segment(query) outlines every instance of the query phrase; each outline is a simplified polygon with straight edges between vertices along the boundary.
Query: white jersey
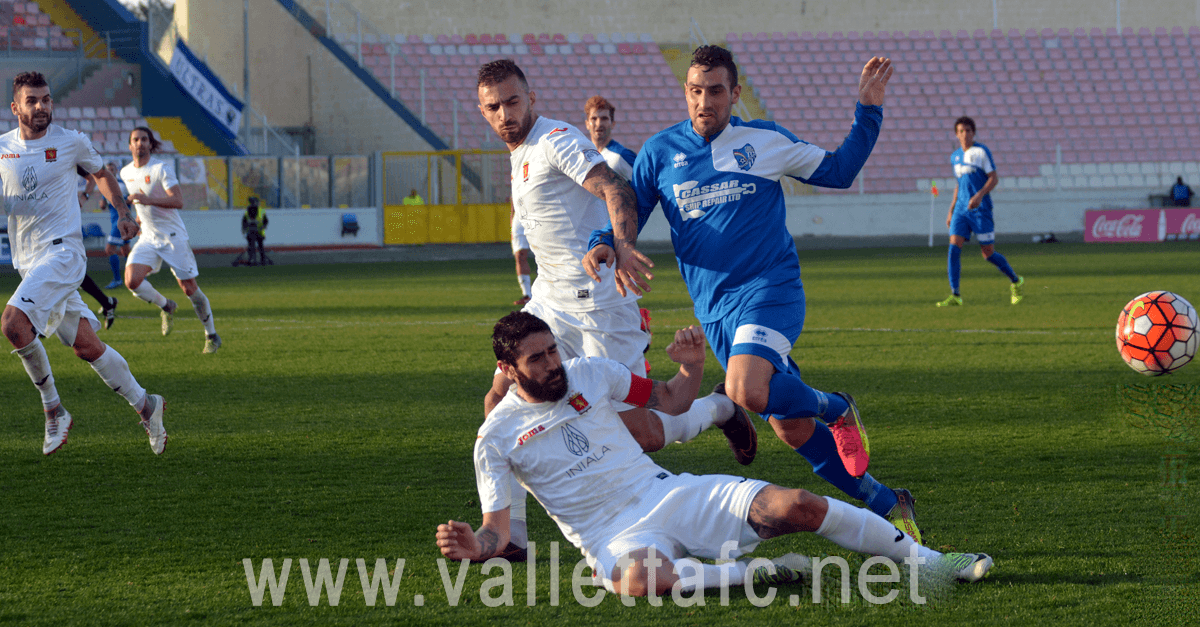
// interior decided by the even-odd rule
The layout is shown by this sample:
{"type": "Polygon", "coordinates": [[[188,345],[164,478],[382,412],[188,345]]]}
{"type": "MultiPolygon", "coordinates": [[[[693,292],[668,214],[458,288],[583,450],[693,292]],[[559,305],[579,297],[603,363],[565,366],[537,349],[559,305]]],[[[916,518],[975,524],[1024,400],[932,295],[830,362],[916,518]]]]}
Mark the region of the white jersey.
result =
{"type": "Polygon", "coordinates": [[[569,390],[562,400],[552,403],[528,403],[512,388],[479,429],[474,452],[477,486],[483,513],[501,510],[511,505],[510,489],[512,476],[542,504],[570,542],[582,548],[582,540],[603,529],[630,503],[638,498],[646,483],[665,471],[646,456],[619,417],[612,403],[626,401],[645,404],[652,382],[633,375],[625,366],[607,359],[590,357],[564,361],[569,390]]]}
{"type": "MultiPolygon", "coordinates": [[[[168,189],[180,185],[172,167],[166,163],[152,157],[145,166],[137,167],[132,163],[128,164],[121,169],[120,177],[130,193],[141,193],[153,198],[165,197],[168,189]]],[[[141,224],[141,238],[162,242],[169,241],[173,236],[188,239],[186,229],[177,209],[134,203],[133,205],[141,224]]]]}
{"type": "Polygon", "coordinates": [[[93,174],[103,166],[103,161],[86,136],[79,132],[51,124],[42,138],[26,141],[20,137],[20,127],[0,136],[0,181],[3,185],[4,201],[14,268],[28,269],[49,252],[68,249],[86,257],[82,239],[76,165],[93,174]]]}
{"type": "Polygon", "coordinates": [[[576,128],[564,122],[539,117],[523,143],[511,153],[513,204],[538,264],[538,275],[532,290],[533,299],[546,303],[558,310],[576,312],[607,309],[637,298],[632,292],[625,298],[617,292],[614,270],[601,266],[602,283],[596,285],[581,267],[591,233],[608,223],[607,204],[583,188],[582,184],[591,169],[605,161],[588,138],[576,128]]]}

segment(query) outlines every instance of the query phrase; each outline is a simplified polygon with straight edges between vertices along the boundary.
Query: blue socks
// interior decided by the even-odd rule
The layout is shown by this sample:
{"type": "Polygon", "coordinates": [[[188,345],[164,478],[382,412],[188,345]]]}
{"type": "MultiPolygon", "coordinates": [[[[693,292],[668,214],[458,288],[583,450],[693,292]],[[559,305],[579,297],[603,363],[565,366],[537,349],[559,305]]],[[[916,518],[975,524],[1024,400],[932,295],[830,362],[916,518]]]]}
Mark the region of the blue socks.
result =
{"type": "Polygon", "coordinates": [[[951,289],[954,295],[959,295],[959,286],[961,270],[961,258],[962,248],[950,243],[948,253],[948,276],[951,289]]]}
{"type": "Polygon", "coordinates": [[[123,280],[120,271],[120,259],[119,255],[113,254],[108,257],[111,270],[114,278],[114,282],[123,280]]]}
{"type": "Polygon", "coordinates": [[[836,450],[836,444],[828,427],[820,421],[815,421],[816,429],[808,441],[795,451],[812,464],[814,473],[851,497],[865,503],[870,510],[885,518],[898,501],[894,491],[874,480],[868,472],[860,479],[856,479],[848,473],[836,450]]]}
{"type": "Polygon", "coordinates": [[[825,393],[810,387],[800,377],[798,368],[792,361],[788,372],[776,372],[770,381],[768,403],[763,413],[787,418],[808,417],[818,417],[827,422],[834,421],[846,411],[848,404],[838,395],[825,393]]]}
{"type": "Polygon", "coordinates": [[[993,252],[993,254],[986,259],[993,264],[1010,279],[1010,281],[1014,283],[1018,281],[1018,276],[1008,263],[1004,256],[997,252],[993,252]]]}

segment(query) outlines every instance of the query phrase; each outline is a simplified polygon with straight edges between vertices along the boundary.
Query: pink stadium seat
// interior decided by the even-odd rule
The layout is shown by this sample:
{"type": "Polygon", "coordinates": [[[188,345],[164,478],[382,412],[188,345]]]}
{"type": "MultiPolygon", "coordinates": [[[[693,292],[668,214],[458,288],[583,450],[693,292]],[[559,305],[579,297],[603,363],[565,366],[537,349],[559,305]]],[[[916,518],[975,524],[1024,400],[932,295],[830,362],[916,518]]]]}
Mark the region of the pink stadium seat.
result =
{"type": "Polygon", "coordinates": [[[528,34],[523,35],[522,40],[524,44],[528,45],[532,45],[537,43],[537,37],[533,34],[526,33],[528,34]]]}

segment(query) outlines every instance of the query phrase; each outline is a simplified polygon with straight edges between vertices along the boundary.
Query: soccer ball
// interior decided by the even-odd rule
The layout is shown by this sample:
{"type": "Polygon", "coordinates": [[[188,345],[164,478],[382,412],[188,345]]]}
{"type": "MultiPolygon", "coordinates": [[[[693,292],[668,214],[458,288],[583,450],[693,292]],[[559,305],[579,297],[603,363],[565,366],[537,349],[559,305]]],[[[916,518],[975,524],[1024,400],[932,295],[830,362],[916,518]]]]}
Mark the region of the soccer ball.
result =
{"type": "Polygon", "coordinates": [[[1195,356],[1200,338],[1200,325],[1195,308],[1187,301],[1174,293],[1162,291],[1153,291],[1138,296],[1129,302],[1119,316],[1116,328],[1116,343],[1118,351],[1127,364],[1136,371],[1148,376],[1156,376],[1174,371],[1186,365],[1195,356]]]}

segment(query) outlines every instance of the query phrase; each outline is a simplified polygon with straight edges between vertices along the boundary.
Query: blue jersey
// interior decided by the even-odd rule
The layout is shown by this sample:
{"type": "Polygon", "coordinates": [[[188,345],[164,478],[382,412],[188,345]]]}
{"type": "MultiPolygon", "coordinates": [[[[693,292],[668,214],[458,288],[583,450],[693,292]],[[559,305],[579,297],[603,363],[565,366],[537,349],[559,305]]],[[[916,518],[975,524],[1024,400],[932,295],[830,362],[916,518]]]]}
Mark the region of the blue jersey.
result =
{"type": "MultiPolygon", "coordinates": [[[[631,182],[638,199],[639,231],[655,206],[661,203],[670,227],[675,253],[699,321],[706,323],[721,319],[742,300],[759,294],[760,290],[778,290],[779,298],[802,298],[799,263],[794,241],[787,228],[784,195],[780,180],[785,176],[823,187],[848,188],[866,161],[877,138],[882,120],[882,107],[857,105],[851,133],[836,152],[828,152],[803,141],[773,122],[760,120],[745,122],[736,117],[717,136],[707,139],[697,134],[688,119],[653,136],[644,145],[636,161],[631,182]]],[[[592,245],[609,240],[612,225],[594,234],[592,245]]]]}
{"type": "MultiPolygon", "coordinates": [[[[958,187],[958,194],[955,200],[955,212],[965,212],[969,210],[968,204],[971,198],[983,188],[988,179],[988,175],[995,170],[995,165],[989,149],[983,144],[977,142],[965,151],[961,147],[952,154],[951,159],[958,187]]],[[[989,194],[984,196],[978,209],[988,212],[992,211],[992,202],[989,194]]]]}
{"type": "Polygon", "coordinates": [[[611,169],[619,174],[628,181],[632,176],[632,169],[638,154],[630,150],[614,140],[610,140],[608,144],[600,151],[611,169]]]}

